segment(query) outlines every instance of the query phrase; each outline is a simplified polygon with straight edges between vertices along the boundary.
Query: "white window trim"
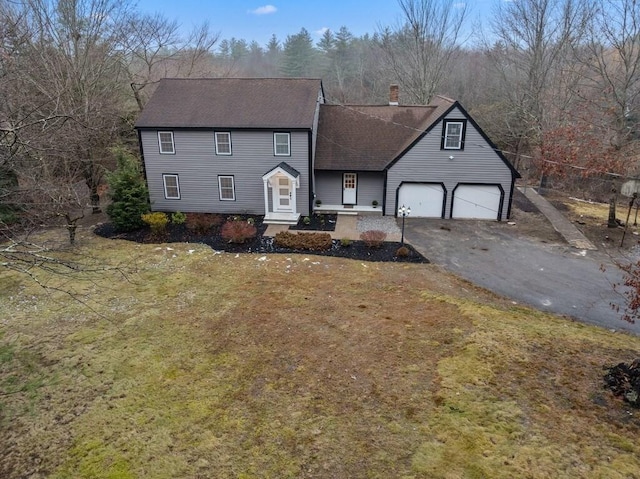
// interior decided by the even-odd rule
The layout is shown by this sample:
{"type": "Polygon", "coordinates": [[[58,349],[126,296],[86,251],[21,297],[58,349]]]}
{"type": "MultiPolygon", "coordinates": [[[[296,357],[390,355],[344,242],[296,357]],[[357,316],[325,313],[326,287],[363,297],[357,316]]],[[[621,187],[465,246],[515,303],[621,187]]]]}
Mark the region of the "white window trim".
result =
{"type": "Polygon", "coordinates": [[[157,133],[158,137],[158,141],[159,149],[160,154],[175,154],[175,146],[174,135],[172,131],[158,131],[157,133]],[[167,133],[171,135],[171,139],[172,151],[164,151],[162,145],[161,136],[159,135],[167,133]]]}
{"type": "Polygon", "coordinates": [[[443,145],[444,149],[451,150],[461,150],[462,148],[464,132],[464,122],[460,121],[447,121],[445,124],[445,129],[444,140],[443,145]],[[457,146],[447,146],[447,141],[449,138],[449,133],[448,135],[450,125],[460,125],[460,133],[458,137],[458,142],[457,146]]]}
{"type": "Polygon", "coordinates": [[[290,133],[286,132],[274,132],[273,138],[274,156],[291,156],[291,137],[290,133]],[[286,154],[284,153],[278,153],[277,150],[277,143],[276,139],[278,135],[286,135],[287,139],[288,152],[286,154]]]}
{"type": "Polygon", "coordinates": [[[177,200],[181,199],[179,179],[179,175],[175,174],[163,174],[163,183],[164,189],[165,199],[172,200],[177,200]],[[166,181],[168,177],[172,177],[176,179],[177,196],[169,196],[168,193],[167,185],[167,181],[166,181]]]}
{"type": "Polygon", "coordinates": [[[230,132],[215,132],[215,143],[216,155],[225,156],[230,156],[232,155],[232,151],[231,134],[230,132]],[[218,135],[226,135],[228,139],[229,148],[229,152],[220,152],[219,149],[218,135]]]}
{"type": "Polygon", "coordinates": [[[221,175],[217,177],[219,178],[218,179],[219,197],[220,201],[234,201],[236,200],[235,191],[235,181],[234,176],[230,175],[221,175]],[[231,180],[231,188],[233,196],[232,198],[223,198],[222,191],[221,179],[224,179],[222,178],[226,179],[230,178],[231,180]]]}

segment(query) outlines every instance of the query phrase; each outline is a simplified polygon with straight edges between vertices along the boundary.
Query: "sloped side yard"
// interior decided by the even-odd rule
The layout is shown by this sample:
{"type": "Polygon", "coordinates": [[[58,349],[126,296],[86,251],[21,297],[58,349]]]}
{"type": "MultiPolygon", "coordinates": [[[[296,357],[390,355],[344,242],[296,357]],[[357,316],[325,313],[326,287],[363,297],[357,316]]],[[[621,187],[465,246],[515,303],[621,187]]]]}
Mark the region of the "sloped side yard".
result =
{"type": "Polygon", "coordinates": [[[48,294],[16,275],[0,274],[0,477],[103,478],[309,477],[389,478],[513,477],[620,478],[637,476],[640,469],[640,422],[628,407],[603,388],[603,365],[633,360],[640,350],[640,339],[589,327],[513,305],[427,265],[372,263],[321,256],[217,253],[206,246],[180,243],[149,245],[86,236],[80,242],[85,253],[118,259],[127,268],[73,283],[79,292],[93,292],[93,299],[83,305],[59,294],[48,294]]]}

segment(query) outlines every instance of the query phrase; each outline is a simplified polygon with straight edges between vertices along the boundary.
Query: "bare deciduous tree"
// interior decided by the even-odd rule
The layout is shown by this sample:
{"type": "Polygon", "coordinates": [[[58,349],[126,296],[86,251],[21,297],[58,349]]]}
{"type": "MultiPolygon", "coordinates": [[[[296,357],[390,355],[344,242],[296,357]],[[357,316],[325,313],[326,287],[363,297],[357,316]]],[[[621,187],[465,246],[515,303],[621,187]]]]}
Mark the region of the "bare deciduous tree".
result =
{"type": "Polygon", "coordinates": [[[207,22],[192,30],[186,39],[181,35],[179,24],[160,15],[133,16],[130,20],[127,34],[123,39],[124,54],[127,65],[126,70],[138,109],[142,110],[151,92],[148,87],[158,82],[161,78],[170,77],[210,76],[214,73],[209,61],[211,52],[219,38],[219,33],[212,33],[207,22]]]}
{"type": "Polygon", "coordinates": [[[455,3],[451,0],[398,0],[403,16],[402,24],[394,29],[386,28],[379,32],[380,38],[379,43],[383,63],[382,67],[388,71],[399,84],[403,92],[409,96],[410,101],[420,104],[427,104],[440,87],[458,43],[462,27],[467,17],[466,3],[455,3]]]}
{"type": "Polygon", "coordinates": [[[573,86],[578,79],[572,54],[572,46],[578,42],[583,33],[590,12],[583,0],[520,0],[515,2],[502,2],[498,4],[491,21],[490,42],[486,41],[485,50],[494,72],[499,78],[498,84],[505,109],[504,119],[509,122],[504,128],[511,138],[507,141],[520,151],[524,149],[530,151],[536,148],[542,137],[542,132],[562,121],[571,110],[573,86]]]}
{"type": "Polygon", "coordinates": [[[588,121],[609,131],[608,137],[612,146],[619,150],[638,138],[637,131],[640,112],[640,5],[634,0],[594,0],[592,7],[593,14],[588,25],[588,37],[576,50],[576,55],[581,65],[581,81],[577,91],[583,101],[587,106],[586,111],[590,113],[589,117],[583,116],[582,121],[588,121]]]}

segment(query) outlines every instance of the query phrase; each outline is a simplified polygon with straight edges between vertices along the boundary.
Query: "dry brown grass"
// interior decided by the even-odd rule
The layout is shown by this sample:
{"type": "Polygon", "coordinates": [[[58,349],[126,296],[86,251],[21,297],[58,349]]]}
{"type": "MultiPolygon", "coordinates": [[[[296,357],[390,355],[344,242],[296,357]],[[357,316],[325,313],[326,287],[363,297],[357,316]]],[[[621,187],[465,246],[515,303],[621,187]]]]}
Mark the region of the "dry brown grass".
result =
{"type": "MultiPolygon", "coordinates": [[[[592,218],[606,224],[608,218],[609,208],[609,204],[605,203],[600,203],[581,201],[575,199],[567,198],[562,201],[567,205],[572,215],[577,218],[584,217],[592,218]]],[[[628,210],[628,201],[623,199],[617,203],[616,214],[618,219],[625,220],[628,210]]],[[[631,218],[633,221],[633,211],[631,218]]]]}
{"type": "Polygon", "coordinates": [[[0,390],[21,390],[0,398],[0,477],[17,478],[36,473],[55,478],[298,477],[405,478],[516,477],[640,477],[640,424],[634,414],[602,389],[602,365],[635,358],[640,340],[515,306],[427,265],[379,264],[311,256],[214,254],[209,248],[184,244],[148,246],[85,237],[83,246],[141,267],[129,284],[108,276],[103,283],[79,285],[96,293],[92,305],[103,317],[88,312],[83,305],[46,293],[10,274],[0,275],[0,390]]]}

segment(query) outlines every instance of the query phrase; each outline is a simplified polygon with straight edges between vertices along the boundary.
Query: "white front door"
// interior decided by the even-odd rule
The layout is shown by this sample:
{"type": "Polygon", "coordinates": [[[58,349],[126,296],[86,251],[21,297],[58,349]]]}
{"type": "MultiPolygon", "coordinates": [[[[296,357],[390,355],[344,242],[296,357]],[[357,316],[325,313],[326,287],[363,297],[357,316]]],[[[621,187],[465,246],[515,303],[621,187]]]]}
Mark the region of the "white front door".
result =
{"type": "Polygon", "coordinates": [[[273,203],[275,212],[293,212],[292,203],[291,182],[289,178],[282,176],[278,176],[276,179],[276,184],[274,189],[273,187],[273,203]]]}
{"type": "Polygon", "coordinates": [[[357,173],[343,173],[343,204],[355,205],[357,201],[357,173]]]}

